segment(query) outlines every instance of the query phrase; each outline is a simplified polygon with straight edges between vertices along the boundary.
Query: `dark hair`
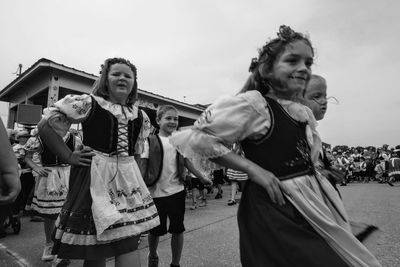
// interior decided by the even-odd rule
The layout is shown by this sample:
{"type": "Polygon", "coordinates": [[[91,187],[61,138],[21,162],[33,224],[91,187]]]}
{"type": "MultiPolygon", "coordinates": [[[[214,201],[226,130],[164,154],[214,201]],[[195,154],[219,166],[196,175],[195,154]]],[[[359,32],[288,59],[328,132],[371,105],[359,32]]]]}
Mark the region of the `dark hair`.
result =
{"type": "Polygon", "coordinates": [[[129,105],[133,105],[137,98],[137,88],[138,90],[137,81],[137,69],[130,61],[123,58],[110,58],[105,60],[104,64],[101,65],[100,77],[96,81],[94,84],[92,94],[98,96],[99,96],[107,100],[109,99],[108,78],[108,74],[111,66],[115,64],[126,64],[133,71],[134,77],[134,84],[132,90],[127,99],[126,104],[129,105]]]}
{"type": "Polygon", "coordinates": [[[311,49],[314,56],[314,50],[312,46],[311,42],[303,33],[296,32],[289,27],[285,25],[281,25],[277,34],[278,37],[269,41],[259,50],[259,54],[257,58],[253,58],[250,65],[249,70],[252,73],[239,93],[244,92],[251,90],[257,90],[264,94],[268,93],[271,87],[268,80],[264,78],[262,78],[258,67],[263,64],[267,71],[271,71],[275,62],[279,57],[285,50],[288,45],[294,42],[299,41],[304,41],[311,49]]]}

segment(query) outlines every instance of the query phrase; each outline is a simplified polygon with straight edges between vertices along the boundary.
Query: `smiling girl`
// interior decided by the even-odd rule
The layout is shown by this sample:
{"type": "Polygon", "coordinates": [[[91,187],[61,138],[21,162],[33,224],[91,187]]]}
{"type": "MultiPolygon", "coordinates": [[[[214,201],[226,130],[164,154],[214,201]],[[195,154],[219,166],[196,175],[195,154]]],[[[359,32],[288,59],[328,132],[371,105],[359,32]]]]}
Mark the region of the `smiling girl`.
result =
{"type": "Polygon", "coordinates": [[[56,222],[55,241],[53,253],[64,259],[85,259],[84,266],[105,266],[105,258],[115,257],[115,266],[140,266],[140,260],[137,251],[141,233],[159,225],[159,219],[153,202],[134,157],[142,153],[144,141],[150,132],[150,121],[146,114],[133,105],[137,96],[136,67],[127,60],[120,58],[112,58],[106,60],[101,70],[101,75],[95,84],[92,95],[69,95],[55,103],[53,107],[46,110],[45,117],[39,124],[39,133],[44,141],[62,161],[71,164],[69,191],[66,201],[56,222]],[[81,123],[83,132],[83,146],[81,150],[71,151],[60,138],[72,123],[81,123]]]}
{"type": "Polygon", "coordinates": [[[374,256],[351,234],[349,224],[340,217],[340,199],[328,182],[320,182],[324,177],[317,176],[313,166],[321,148],[321,142],[317,132],[315,119],[310,109],[298,103],[298,96],[305,89],[310,78],[314,53],[310,41],[303,35],[286,26],[280,26],[278,37],[269,41],[260,49],[258,57],[252,60],[250,68],[252,74],[239,94],[235,96],[221,98],[211,105],[195,123],[194,127],[172,135],[171,141],[183,155],[191,159],[195,166],[200,169],[215,169],[221,165],[247,173],[249,179],[243,191],[238,213],[241,261],[243,266],[278,266],[282,267],[301,266],[380,266],[374,256]],[[231,151],[226,147],[236,142],[240,142],[246,158],[241,157],[231,151]]]}

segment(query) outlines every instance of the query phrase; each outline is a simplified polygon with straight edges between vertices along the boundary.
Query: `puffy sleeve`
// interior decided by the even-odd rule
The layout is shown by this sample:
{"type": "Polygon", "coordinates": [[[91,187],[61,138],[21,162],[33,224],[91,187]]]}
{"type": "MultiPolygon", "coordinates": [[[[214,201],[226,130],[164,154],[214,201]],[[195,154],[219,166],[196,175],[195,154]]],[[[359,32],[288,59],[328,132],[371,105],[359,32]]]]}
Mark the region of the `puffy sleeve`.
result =
{"type": "Polygon", "coordinates": [[[150,120],[148,116],[143,110],[139,110],[138,112],[142,112],[142,117],[143,117],[141,129],[137,140],[135,146],[135,154],[142,154],[144,151],[144,144],[146,140],[150,133],[151,129],[151,125],[150,120]]]}
{"type": "Polygon", "coordinates": [[[226,147],[236,142],[241,141],[247,138],[254,139],[258,139],[266,134],[271,125],[271,118],[267,107],[267,103],[262,95],[257,91],[249,91],[238,95],[220,98],[213,104],[207,108],[191,128],[176,132],[170,137],[170,141],[182,155],[191,160],[195,167],[202,172],[208,172],[220,168],[217,164],[213,163],[209,159],[221,157],[231,151],[226,147]]]}
{"type": "Polygon", "coordinates": [[[89,95],[83,94],[85,95],[68,95],[56,102],[53,107],[46,108],[44,111],[44,118],[46,118],[49,124],[60,136],[64,137],[66,134],[72,123],[79,123],[85,120],[89,114],[91,109],[92,100],[89,95]]]}

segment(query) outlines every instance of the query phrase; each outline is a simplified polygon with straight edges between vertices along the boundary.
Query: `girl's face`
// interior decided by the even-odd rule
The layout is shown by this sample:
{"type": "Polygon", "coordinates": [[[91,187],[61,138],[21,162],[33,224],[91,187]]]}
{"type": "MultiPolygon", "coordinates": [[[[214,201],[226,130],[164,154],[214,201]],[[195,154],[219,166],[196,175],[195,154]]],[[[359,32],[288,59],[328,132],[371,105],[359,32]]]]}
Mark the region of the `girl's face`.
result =
{"type": "Polygon", "coordinates": [[[109,99],[112,103],[125,104],[127,99],[129,95],[132,91],[134,84],[134,73],[128,65],[121,63],[117,63],[112,65],[111,65],[108,73],[107,82],[108,80],[109,99]]]}
{"type": "Polygon", "coordinates": [[[160,129],[160,134],[164,136],[169,136],[177,129],[178,125],[178,115],[176,111],[171,109],[172,110],[168,110],[160,117],[162,118],[158,120],[158,122],[160,129]]]}
{"type": "Polygon", "coordinates": [[[311,66],[313,63],[313,53],[311,47],[301,40],[299,40],[287,45],[283,53],[278,57],[274,63],[271,71],[267,75],[267,77],[271,82],[273,86],[273,92],[279,97],[287,99],[292,99],[306,88],[311,75],[311,66]]]}
{"type": "Polygon", "coordinates": [[[327,110],[327,87],[325,83],[321,81],[314,79],[312,79],[309,84],[304,95],[304,97],[301,102],[305,105],[309,107],[312,111],[314,115],[316,120],[322,120],[327,110]]]}

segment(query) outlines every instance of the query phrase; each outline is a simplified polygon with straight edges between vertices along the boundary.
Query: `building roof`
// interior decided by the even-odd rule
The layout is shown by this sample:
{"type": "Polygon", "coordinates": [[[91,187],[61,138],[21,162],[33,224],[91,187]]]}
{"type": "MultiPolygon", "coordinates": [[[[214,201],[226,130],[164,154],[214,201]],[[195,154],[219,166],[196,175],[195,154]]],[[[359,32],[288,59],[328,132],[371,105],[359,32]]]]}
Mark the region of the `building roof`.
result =
{"type": "MultiPolygon", "coordinates": [[[[26,79],[31,76],[40,69],[45,67],[49,67],[70,73],[83,77],[90,79],[95,80],[99,77],[81,70],[80,70],[60,64],[45,58],[41,58],[31,66],[23,72],[16,78],[10,83],[0,91],[0,101],[5,101],[6,96],[16,88],[21,83],[26,79]]],[[[170,98],[144,90],[138,88],[138,94],[140,95],[149,96],[158,99],[170,102],[174,104],[193,109],[200,111],[205,110],[204,105],[197,104],[193,105],[170,98]]]]}

